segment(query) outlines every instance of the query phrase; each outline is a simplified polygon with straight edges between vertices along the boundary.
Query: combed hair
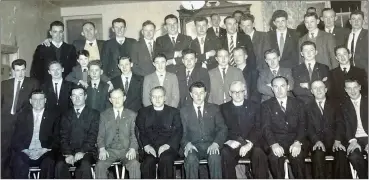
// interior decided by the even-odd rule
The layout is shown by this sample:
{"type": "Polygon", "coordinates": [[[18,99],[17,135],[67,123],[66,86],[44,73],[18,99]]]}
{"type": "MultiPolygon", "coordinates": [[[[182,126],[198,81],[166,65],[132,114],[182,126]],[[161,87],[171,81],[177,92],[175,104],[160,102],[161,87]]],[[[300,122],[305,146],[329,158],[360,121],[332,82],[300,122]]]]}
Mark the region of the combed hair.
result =
{"type": "Polygon", "coordinates": [[[274,77],[271,81],[271,85],[273,85],[274,80],[279,79],[284,79],[286,82],[288,86],[289,84],[289,82],[287,78],[283,76],[278,76],[274,77]]]}
{"type": "Polygon", "coordinates": [[[82,27],[83,27],[87,24],[89,24],[93,26],[95,28],[96,28],[94,23],[90,21],[83,23],[82,27]]]}
{"type": "Polygon", "coordinates": [[[229,19],[233,19],[237,20],[232,16],[227,16],[223,21],[224,24],[226,24],[226,21],[229,19]]]}
{"type": "Polygon", "coordinates": [[[81,54],[82,55],[88,57],[90,56],[89,51],[82,49],[84,50],[81,50],[77,51],[77,60],[81,54]]]}
{"type": "Polygon", "coordinates": [[[359,85],[361,86],[361,85],[357,79],[353,78],[349,78],[345,79],[344,83],[347,84],[345,83],[350,83],[355,82],[359,85]]]}
{"type": "Polygon", "coordinates": [[[240,21],[245,21],[249,20],[253,23],[254,23],[255,17],[251,14],[246,14],[242,16],[241,15],[240,21]]]}
{"type": "Polygon", "coordinates": [[[335,16],[336,14],[336,13],[333,8],[324,8],[321,12],[322,17],[324,15],[322,14],[326,11],[333,11],[335,16]]]}
{"type": "Polygon", "coordinates": [[[121,91],[123,94],[123,96],[126,96],[125,91],[120,88],[115,88],[109,92],[109,97],[111,97],[111,94],[116,91],[121,91]]]}
{"type": "Polygon", "coordinates": [[[205,21],[207,25],[208,23],[208,19],[205,17],[196,17],[194,21],[195,26],[197,22],[205,21]]]}
{"type": "Polygon", "coordinates": [[[126,21],[124,19],[120,18],[117,18],[113,20],[112,23],[112,27],[114,27],[114,23],[123,23],[125,28],[126,26],[126,21]]]}
{"type": "Polygon", "coordinates": [[[247,52],[244,46],[238,46],[234,48],[232,52],[233,54],[235,51],[242,50],[245,55],[247,55],[247,52]]]}
{"type": "Polygon", "coordinates": [[[88,69],[89,68],[93,65],[95,65],[99,67],[101,70],[102,68],[102,64],[100,60],[92,60],[94,61],[90,61],[88,65],[88,69]]]}
{"type": "Polygon", "coordinates": [[[165,59],[166,61],[167,59],[165,55],[166,54],[161,53],[158,53],[154,56],[153,61],[154,62],[156,58],[160,58],[161,57],[165,59]]]}
{"type": "Polygon", "coordinates": [[[59,26],[63,27],[63,31],[64,29],[64,23],[60,21],[54,21],[50,24],[49,29],[50,30],[51,30],[53,26],[59,26]]]}
{"type": "Polygon", "coordinates": [[[306,17],[314,17],[315,19],[319,19],[319,18],[317,14],[318,13],[312,12],[308,13],[307,12],[304,16],[304,20],[306,17]]]}
{"type": "Polygon", "coordinates": [[[11,63],[12,70],[13,69],[14,71],[15,65],[21,66],[24,65],[26,69],[27,64],[25,60],[23,59],[17,59],[15,60],[11,63]]]}
{"type": "Polygon", "coordinates": [[[188,54],[194,54],[195,58],[197,55],[197,54],[195,50],[188,48],[187,48],[183,50],[182,53],[182,57],[183,57],[188,54]]]}
{"type": "Polygon", "coordinates": [[[31,99],[33,95],[38,94],[43,94],[46,99],[46,95],[45,92],[41,89],[34,89],[31,93],[29,98],[31,99]]]}
{"type": "Polygon", "coordinates": [[[152,92],[155,90],[162,90],[164,94],[165,97],[166,93],[166,89],[162,86],[157,86],[151,89],[149,94],[151,98],[152,94],[152,92]]]}
{"type": "Polygon", "coordinates": [[[275,11],[274,12],[272,16],[272,21],[274,21],[278,18],[281,17],[285,17],[287,21],[288,17],[288,13],[286,11],[282,10],[277,10],[275,11]]]}
{"type": "Polygon", "coordinates": [[[146,20],[142,25],[142,29],[143,28],[148,25],[153,25],[154,29],[156,29],[156,25],[151,21],[150,20],[146,20]]]}
{"type": "Polygon", "coordinates": [[[132,61],[130,57],[124,56],[122,56],[118,58],[118,65],[121,59],[122,60],[128,59],[130,63],[131,62],[132,64],[132,61]]]}
{"type": "Polygon", "coordinates": [[[197,82],[192,83],[190,87],[189,88],[189,92],[192,92],[192,89],[195,88],[204,88],[205,92],[207,91],[206,87],[204,83],[200,81],[195,81],[197,82]]]}
{"type": "Polygon", "coordinates": [[[244,14],[245,13],[239,10],[237,10],[233,12],[232,16],[234,17],[236,13],[237,15],[237,13],[241,14],[242,17],[244,14]]]}
{"type": "Polygon", "coordinates": [[[276,53],[278,57],[280,56],[280,52],[278,50],[271,48],[273,49],[269,49],[264,52],[264,59],[266,59],[266,56],[269,54],[276,53]]]}
{"type": "Polygon", "coordinates": [[[355,11],[351,12],[350,17],[351,20],[352,15],[361,15],[363,19],[364,17],[364,12],[360,10],[353,10],[355,11]]]}
{"type": "Polygon", "coordinates": [[[54,61],[51,61],[48,65],[48,69],[50,69],[50,66],[54,64],[58,64],[63,68],[60,62],[58,61],[52,60],[54,61]]]}
{"type": "Polygon", "coordinates": [[[166,20],[169,19],[176,19],[177,24],[178,22],[178,17],[173,14],[168,14],[170,15],[165,16],[164,20],[164,24],[166,24],[166,20]]]}
{"type": "Polygon", "coordinates": [[[302,51],[303,47],[307,45],[313,45],[313,46],[315,49],[316,51],[316,44],[314,42],[310,41],[307,41],[303,42],[300,46],[300,51],[302,51]]]}
{"type": "Polygon", "coordinates": [[[347,46],[343,45],[339,45],[335,47],[334,50],[336,56],[337,54],[337,50],[342,49],[342,48],[346,49],[346,51],[350,54],[351,53],[349,49],[348,50],[347,46]]]}

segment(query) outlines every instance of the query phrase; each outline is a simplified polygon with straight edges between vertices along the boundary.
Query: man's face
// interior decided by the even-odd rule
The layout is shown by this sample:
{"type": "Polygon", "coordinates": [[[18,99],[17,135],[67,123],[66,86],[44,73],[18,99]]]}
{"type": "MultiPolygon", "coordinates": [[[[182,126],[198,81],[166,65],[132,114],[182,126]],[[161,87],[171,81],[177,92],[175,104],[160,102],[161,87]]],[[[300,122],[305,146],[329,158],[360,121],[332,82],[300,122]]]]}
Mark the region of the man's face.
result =
{"type": "Polygon", "coordinates": [[[312,83],[311,87],[311,91],[315,98],[318,99],[324,99],[325,97],[325,95],[327,91],[327,89],[325,85],[322,81],[314,81],[316,82],[312,83]]]}
{"type": "Polygon", "coordinates": [[[123,74],[129,74],[131,71],[131,69],[133,65],[134,64],[130,62],[129,59],[121,59],[120,61],[119,59],[119,63],[118,66],[122,73],[123,74]]]}
{"type": "Polygon", "coordinates": [[[238,13],[234,14],[234,17],[237,22],[241,22],[240,21],[242,14],[241,13],[238,13]]]}
{"type": "Polygon", "coordinates": [[[162,57],[157,57],[156,59],[155,57],[154,63],[153,63],[156,69],[156,71],[160,72],[161,73],[165,72],[166,70],[166,59],[162,57]]]}
{"type": "Polygon", "coordinates": [[[207,30],[208,26],[206,22],[207,21],[200,21],[195,23],[197,24],[195,25],[196,27],[197,36],[202,36],[206,35],[207,30]]]}
{"type": "Polygon", "coordinates": [[[331,28],[329,27],[333,27],[335,22],[337,19],[336,15],[335,17],[335,12],[332,10],[327,10],[329,11],[324,11],[322,15],[322,21],[324,22],[325,26],[326,27],[331,28]]]}
{"type": "Polygon", "coordinates": [[[83,55],[79,55],[78,59],[77,60],[82,67],[87,67],[89,62],[89,58],[83,55]]]}
{"type": "Polygon", "coordinates": [[[46,102],[46,98],[44,94],[33,94],[31,98],[30,99],[30,104],[31,104],[33,109],[37,110],[41,110],[44,109],[46,102]]]}
{"type": "Polygon", "coordinates": [[[220,67],[226,67],[228,65],[229,61],[229,55],[228,51],[224,50],[220,50],[222,51],[218,51],[217,54],[216,59],[219,64],[220,67]]]}
{"type": "Polygon", "coordinates": [[[120,38],[124,37],[125,31],[126,31],[126,27],[124,23],[122,22],[115,22],[113,25],[112,31],[115,33],[116,37],[122,37],[120,38]]]}
{"type": "Polygon", "coordinates": [[[177,19],[174,18],[170,18],[165,21],[165,26],[167,30],[169,35],[176,35],[178,32],[178,24],[177,19]]]}
{"type": "Polygon", "coordinates": [[[319,20],[317,19],[313,16],[308,16],[310,17],[305,17],[304,21],[305,25],[308,30],[308,31],[312,31],[316,29],[318,24],[319,24],[319,20]]]}
{"type": "Polygon", "coordinates": [[[101,75],[103,74],[103,72],[99,66],[97,65],[91,65],[89,69],[89,74],[92,80],[99,80],[101,75]]]}
{"type": "Polygon", "coordinates": [[[187,70],[188,69],[193,69],[195,66],[196,61],[197,63],[197,59],[193,53],[189,53],[191,54],[186,54],[185,57],[184,55],[182,60],[187,70]]]}
{"type": "Polygon", "coordinates": [[[154,107],[162,107],[164,105],[165,101],[165,95],[163,91],[163,90],[160,89],[156,89],[152,91],[151,96],[151,101],[154,107]]]}
{"type": "Polygon", "coordinates": [[[124,92],[120,90],[116,90],[112,92],[111,92],[109,100],[111,103],[113,107],[114,108],[119,109],[123,107],[124,102],[126,98],[123,93],[124,92]]]}
{"type": "Polygon", "coordinates": [[[142,33],[145,39],[150,40],[152,40],[154,37],[155,33],[155,29],[153,25],[151,24],[147,24],[149,25],[144,26],[142,30],[142,33]]]}
{"type": "Polygon", "coordinates": [[[215,15],[211,17],[212,26],[215,27],[219,27],[220,23],[221,20],[219,15],[215,15]]]}
{"type": "Polygon", "coordinates": [[[227,33],[232,34],[236,33],[238,26],[238,25],[235,19],[233,18],[228,18],[225,23],[225,28],[226,26],[227,33]]]}
{"type": "Polygon", "coordinates": [[[48,72],[51,76],[54,79],[58,79],[62,78],[62,73],[64,72],[64,68],[62,68],[60,64],[56,63],[51,65],[50,66],[48,72]]]}
{"type": "Polygon", "coordinates": [[[359,98],[360,96],[361,85],[360,85],[356,82],[346,82],[345,85],[345,90],[347,94],[348,94],[350,98],[355,100],[359,98]]]}
{"type": "Polygon", "coordinates": [[[237,84],[233,84],[230,88],[230,92],[229,92],[231,97],[234,102],[238,103],[242,102],[245,98],[245,87],[243,86],[239,83],[237,84]]]}
{"type": "Polygon", "coordinates": [[[236,65],[241,65],[246,63],[247,56],[244,52],[244,51],[240,49],[235,51],[234,52],[234,60],[236,65]]]}
{"type": "Polygon", "coordinates": [[[348,65],[350,62],[351,54],[348,53],[347,49],[343,48],[339,48],[338,50],[337,48],[336,54],[336,58],[338,61],[340,65],[348,65]]]}
{"type": "Polygon", "coordinates": [[[52,26],[51,30],[49,32],[51,36],[52,40],[53,41],[59,43],[63,41],[63,34],[64,30],[62,26],[52,26]]]}
{"type": "Polygon", "coordinates": [[[279,66],[280,57],[276,54],[278,53],[270,53],[266,55],[266,60],[265,58],[267,65],[268,63],[269,68],[274,69],[278,68],[279,66]]]}
{"type": "Polygon", "coordinates": [[[71,95],[71,99],[74,106],[81,106],[85,105],[85,101],[87,97],[87,94],[85,94],[84,90],[80,88],[76,89],[73,89],[71,95]]]}
{"type": "Polygon", "coordinates": [[[283,31],[286,29],[287,29],[287,19],[284,17],[279,17],[277,18],[276,18],[273,22],[275,26],[276,26],[278,30],[283,31]]]}
{"type": "Polygon", "coordinates": [[[362,28],[363,22],[363,17],[361,15],[357,14],[353,15],[352,15],[349,21],[352,26],[353,29],[358,29],[362,28]]]}
{"type": "Polygon", "coordinates": [[[289,86],[286,81],[282,78],[276,78],[278,79],[274,79],[272,86],[272,89],[274,93],[276,98],[283,98],[287,97],[287,93],[289,88],[289,86]]]}
{"type": "Polygon", "coordinates": [[[240,22],[240,26],[244,32],[248,34],[252,32],[254,29],[253,30],[254,26],[254,23],[250,20],[245,20],[247,21],[242,21],[240,22]]]}
{"type": "Polygon", "coordinates": [[[206,95],[205,88],[201,87],[202,88],[194,87],[193,87],[190,93],[191,97],[193,98],[193,102],[196,104],[200,104],[199,105],[203,103],[205,99],[206,95]]]}
{"type": "Polygon", "coordinates": [[[94,27],[94,26],[88,23],[89,24],[85,24],[83,27],[82,36],[84,36],[87,40],[92,41],[96,39],[96,35],[97,31],[94,27]]]}
{"type": "Polygon", "coordinates": [[[24,79],[26,70],[25,65],[20,65],[22,66],[16,65],[15,64],[13,71],[12,69],[15,79],[20,80],[24,79]]]}
{"type": "Polygon", "coordinates": [[[315,59],[316,54],[317,56],[317,52],[313,45],[305,45],[304,47],[303,45],[302,51],[301,53],[305,60],[306,61],[316,60],[315,59]]]}

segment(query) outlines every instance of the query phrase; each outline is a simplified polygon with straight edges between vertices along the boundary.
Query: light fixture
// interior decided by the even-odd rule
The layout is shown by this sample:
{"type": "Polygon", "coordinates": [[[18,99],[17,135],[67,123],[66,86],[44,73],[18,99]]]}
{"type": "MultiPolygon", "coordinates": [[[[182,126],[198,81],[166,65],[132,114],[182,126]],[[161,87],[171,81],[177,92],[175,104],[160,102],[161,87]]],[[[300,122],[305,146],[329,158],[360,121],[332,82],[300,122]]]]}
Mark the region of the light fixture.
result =
{"type": "Polygon", "coordinates": [[[226,2],[237,4],[248,4],[251,2],[245,1],[228,1],[226,2]]]}
{"type": "Polygon", "coordinates": [[[200,9],[205,5],[205,1],[182,1],[181,4],[184,9],[193,11],[196,10],[200,9]]]}
{"type": "Polygon", "coordinates": [[[207,1],[206,4],[207,7],[214,6],[219,6],[220,4],[220,2],[218,1],[207,1]]]}

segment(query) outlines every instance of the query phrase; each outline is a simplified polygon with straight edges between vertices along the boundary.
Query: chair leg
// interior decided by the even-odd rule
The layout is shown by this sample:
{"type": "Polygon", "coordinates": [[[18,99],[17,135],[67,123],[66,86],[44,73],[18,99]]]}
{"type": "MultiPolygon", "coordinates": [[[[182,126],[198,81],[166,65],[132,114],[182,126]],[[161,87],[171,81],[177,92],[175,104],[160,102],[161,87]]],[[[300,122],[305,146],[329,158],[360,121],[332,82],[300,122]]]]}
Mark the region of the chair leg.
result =
{"type": "Polygon", "coordinates": [[[38,171],[37,174],[37,179],[40,179],[40,171],[38,171]]]}
{"type": "Polygon", "coordinates": [[[120,179],[120,175],[118,165],[114,165],[116,173],[117,179],[120,179]]]}
{"type": "Polygon", "coordinates": [[[285,179],[289,179],[288,170],[288,164],[287,160],[285,160],[284,165],[285,179]]]}
{"type": "Polygon", "coordinates": [[[158,164],[156,164],[156,179],[158,179],[158,164]]]}
{"type": "Polygon", "coordinates": [[[126,170],[124,165],[122,165],[122,170],[121,179],[125,179],[125,172],[126,170]]]}
{"type": "Polygon", "coordinates": [[[91,168],[92,178],[95,179],[97,178],[94,176],[96,176],[94,170],[92,166],[91,168]]]}
{"type": "Polygon", "coordinates": [[[350,164],[349,162],[352,175],[353,180],[354,179],[358,179],[357,174],[357,172],[353,167],[351,163],[350,164]]]}

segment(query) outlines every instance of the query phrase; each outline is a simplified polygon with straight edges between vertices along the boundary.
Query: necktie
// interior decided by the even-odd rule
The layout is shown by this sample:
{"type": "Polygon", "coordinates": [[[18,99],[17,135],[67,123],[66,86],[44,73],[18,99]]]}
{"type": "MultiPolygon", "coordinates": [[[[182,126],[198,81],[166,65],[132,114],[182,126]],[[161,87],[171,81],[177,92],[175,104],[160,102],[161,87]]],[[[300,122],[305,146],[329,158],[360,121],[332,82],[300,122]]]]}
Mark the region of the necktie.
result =
{"type": "Polygon", "coordinates": [[[285,41],[283,33],[280,33],[280,47],[279,45],[280,55],[284,54],[283,53],[284,45],[285,41]]]}
{"type": "Polygon", "coordinates": [[[16,92],[14,100],[14,104],[12,108],[11,113],[14,114],[16,113],[17,106],[18,96],[19,98],[19,93],[21,86],[21,81],[18,81],[17,87],[16,88],[16,92]]]}
{"type": "Polygon", "coordinates": [[[151,40],[149,43],[148,41],[149,47],[149,51],[151,58],[152,56],[153,48],[151,40]]]}
{"type": "Polygon", "coordinates": [[[117,111],[117,115],[116,120],[120,120],[121,119],[121,115],[120,111],[117,111]]]}
{"type": "Polygon", "coordinates": [[[129,84],[128,77],[126,77],[124,88],[124,89],[126,93],[127,94],[129,86],[129,84]]]}
{"type": "Polygon", "coordinates": [[[202,120],[203,117],[201,111],[201,106],[196,107],[198,108],[198,120],[202,120]]]}
{"type": "Polygon", "coordinates": [[[81,109],[76,109],[76,114],[78,119],[79,118],[81,113],[78,111],[81,109]]]}
{"type": "Polygon", "coordinates": [[[86,82],[87,82],[87,78],[88,74],[87,73],[87,69],[84,69],[82,75],[82,80],[86,82]]]}
{"type": "Polygon", "coordinates": [[[190,76],[190,71],[187,71],[186,79],[187,83],[187,87],[188,85],[188,84],[190,76]]]}
{"type": "Polygon", "coordinates": [[[172,37],[172,43],[174,47],[176,43],[175,38],[176,37],[172,37]]]}
{"type": "Polygon", "coordinates": [[[58,83],[55,83],[55,87],[54,91],[55,91],[56,98],[58,101],[58,83]]]}
{"type": "Polygon", "coordinates": [[[222,72],[223,80],[223,84],[225,82],[226,72],[225,73],[226,68],[222,68],[222,72]]]}
{"type": "Polygon", "coordinates": [[[347,74],[348,72],[347,73],[347,68],[343,68],[344,73],[347,74]]]}
{"type": "Polygon", "coordinates": [[[123,40],[119,40],[119,44],[122,45],[123,44],[123,40]]]}
{"type": "Polygon", "coordinates": [[[218,35],[219,37],[219,32],[218,27],[214,29],[216,29],[216,33],[215,31],[217,37],[218,35]]]}
{"type": "Polygon", "coordinates": [[[314,37],[314,33],[311,33],[311,39],[312,39],[316,38],[314,37]]]}
{"type": "Polygon", "coordinates": [[[354,57],[355,53],[355,48],[354,50],[355,45],[354,47],[355,41],[354,42],[355,38],[355,34],[354,32],[352,38],[351,43],[351,47],[352,61],[352,62],[355,67],[354,57]]]}
{"type": "Polygon", "coordinates": [[[205,41],[204,37],[202,38],[201,39],[201,44],[204,45],[205,41]]]}
{"type": "Polygon", "coordinates": [[[283,105],[283,101],[280,102],[281,109],[284,113],[286,110],[286,109],[283,105]]]}
{"type": "Polygon", "coordinates": [[[97,89],[97,85],[98,84],[94,83],[94,87],[92,88],[97,89]]]}
{"type": "Polygon", "coordinates": [[[230,40],[231,38],[230,43],[230,48],[229,49],[230,53],[229,51],[230,55],[230,60],[229,64],[233,66],[235,65],[234,60],[233,54],[233,50],[235,47],[233,39],[233,36],[230,36],[230,40]]]}
{"type": "Polygon", "coordinates": [[[320,110],[323,115],[323,110],[322,103],[324,102],[320,101],[318,102],[319,108],[320,110]]]}
{"type": "Polygon", "coordinates": [[[308,63],[308,70],[310,79],[311,79],[313,71],[311,65],[311,63],[308,63]]]}
{"type": "Polygon", "coordinates": [[[277,72],[278,71],[274,70],[272,72],[275,78],[276,75],[277,77],[277,72]]]}
{"type": "Polygon", "coordinates": [[[332,28],[331,30],[330,28],[328,32],[331,34],[332,34],[332,28]]]}
{"type": "Polygon", "coordinates": [[[90,46],[94,45],[92,44],[94,43],[89,43],[90,46]]]}

